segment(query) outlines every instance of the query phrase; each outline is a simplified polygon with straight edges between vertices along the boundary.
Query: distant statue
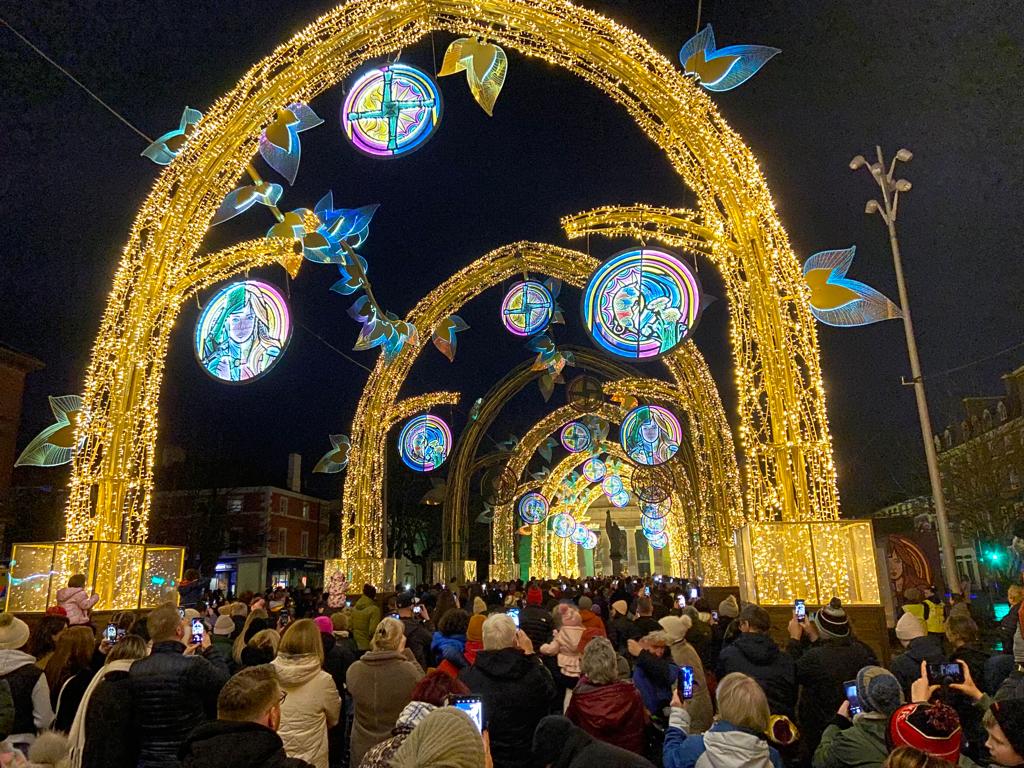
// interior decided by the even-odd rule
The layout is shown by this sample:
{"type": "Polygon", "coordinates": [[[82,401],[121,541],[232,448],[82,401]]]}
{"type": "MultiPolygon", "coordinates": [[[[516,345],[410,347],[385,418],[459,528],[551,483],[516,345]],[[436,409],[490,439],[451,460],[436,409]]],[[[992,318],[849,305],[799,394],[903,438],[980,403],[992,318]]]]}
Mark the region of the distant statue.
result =
{"type": "Polygon", "coordinates": [[[606,530],[609,541],[609,555],[612,562],[612,567],[613,575],[617,577],[621,574],[622,570],[621,564],[623,559],[626,555],[626,532],[611,519],[611,510],[606,510],[606,530]]]}

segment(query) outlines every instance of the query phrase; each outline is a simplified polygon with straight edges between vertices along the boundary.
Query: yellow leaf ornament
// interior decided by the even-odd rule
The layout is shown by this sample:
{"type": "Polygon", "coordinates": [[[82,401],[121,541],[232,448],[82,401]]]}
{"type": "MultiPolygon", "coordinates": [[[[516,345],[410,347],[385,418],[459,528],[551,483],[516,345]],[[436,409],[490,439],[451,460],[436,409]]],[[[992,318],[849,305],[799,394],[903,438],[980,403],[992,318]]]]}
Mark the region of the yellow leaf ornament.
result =
{"type": "Polygon", "coordinates": [[[446,76],[465,71],[471,92],[478,103],[489,116],[493,116],[493,107],[503,86],[507,72],[507,58],[505,52],[497,45],[484,42],[475,38],[459,38],[452,42],[446,51],[439,76],[446,76]]]}

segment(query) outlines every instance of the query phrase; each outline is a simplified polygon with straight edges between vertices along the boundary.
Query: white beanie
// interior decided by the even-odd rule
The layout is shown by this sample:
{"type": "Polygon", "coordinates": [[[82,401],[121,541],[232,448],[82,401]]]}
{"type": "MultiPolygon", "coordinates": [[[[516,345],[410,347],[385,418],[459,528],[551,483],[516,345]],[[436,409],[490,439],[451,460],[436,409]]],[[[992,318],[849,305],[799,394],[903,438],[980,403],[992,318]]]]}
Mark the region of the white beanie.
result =
{"type": "Polygon", "coordinates": [[[916,638],[927,636],[927,627],[924,621],[920,618],[910,613],[904,613],[897,623],[895,630],[897,639],[903,642],[908,642],[916,638]]]}

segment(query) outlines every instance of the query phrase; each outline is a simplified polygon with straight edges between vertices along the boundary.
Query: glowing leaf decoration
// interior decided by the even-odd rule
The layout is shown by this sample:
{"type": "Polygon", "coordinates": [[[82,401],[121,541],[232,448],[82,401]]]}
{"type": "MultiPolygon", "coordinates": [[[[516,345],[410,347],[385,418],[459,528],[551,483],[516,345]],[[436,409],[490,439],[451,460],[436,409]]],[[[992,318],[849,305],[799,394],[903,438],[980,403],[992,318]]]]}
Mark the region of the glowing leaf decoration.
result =
{"type": "Polygon", "coordinates": [[[803,267],[803,277],[811,289],[810,310],[817,320],[827,325],[839,327],[854,327],[902,317],[900,308],[878,291],[864,284],[846,277],[855,255],[855,245],[847,249],[818,252],[809,257],[803,267]]]}
{"type": "Polygon", "coordinates": [[[211,222],[211,227],[222,223],[244,212],[257,203],[269,206],[275,206],[283,193],[283,187],[277,184],[262,181],[257,184],[246,185],[236,189],[227,195],[216,212],[211,222]]]}
{"type": "Polygon", "coordinates": [[[307,105],[297,101],[286,108],[277,110],[274,121],[262,132],[259,143],[259,151],[264,160],[291,184],[296,180],[301,154],[301,145],[298,133],[321,125],[324,121],[307,105]]]}
{"type": "Polygon", "coordinates": [[[76,426],[81,415],[83,404],[82,397],[75,395],[57,397],[49,396],[49,402],[56,422],[42,430],[24,449],[15,463],[14,467],[23,466],[53,467],[69,463],[72,459],[75,450],[74,435],[76,426]]]}
{"type": "Polygon", "coordinates": [[[538,454],[546,461],[550,462],[552,458],[552,451],[554,447],[558,445],[558,440],[553,437],[548,437],[542,445],[537,450],[538,454]]]}
{"type": "Polygon", "coordinates": [[[764,63],[782,51],[776,48],[758,45],[738,45],[717,49],[711,24],[707,26],[684,44],[679,53],[679,59],[683,66],[684,74],[695,77],[703,88],[710,91],[717,92],[728,91],[744,83],[760,70],[764,63]]]}
{"type": "Polygon", "coordinates": [[[477,398],[472,407],[470,411],[469,416],[470,420],[475,421],[479,418],[480,410],[483,404],[483,398],[477,398]]]}
{"type": "Polygon", "coordinates": [[[315,206],[314,211],[322,224],[319,231],[331,245],[338,245],[342,240],[353,248],[358,248],[365,240],[368,235],[369,224],[380,204],[374,204],[354,209],[333,208],[333,192],[329,191],[315,206]]]}
{"type": "Polygon", "coordinates": [[[202,119],[202,113],[195,109],[186,107],[182,114],[178,128],[164,134],[145,148],[141,154],[159,165],[168,165],[177,157],[195,126],[202,119]]]}
{"type": "Polygon", "coordinates": [[[432,338],[433,343],[438,350],[448,358],[450,362],[454,361],[457,349],[457,333],[469,329],[468,325],[458,315],[451,315],[441,321],[432,338]]]}
{"type": "Polygon", "coordinates": [[[496,446],[499,450],[506,451],[514,451],[518,445],[518,439],[515,435],[511,435],[506,440],[496,444],[496,446]]]}
{"type": "Polygon", "coordinates": [[[493,116],[493,108],[506,78],[508,65],[506,53],[497,45],[486,43],[474,38],[458,38],[450,44],[445,54],[442,67],[437,76],[446,76],[465,71],[471,92],[477,102],[489,116],[493,116]]]}
{"type": "Polygon", "coordinates": [[[338,268],[342,278],[331,286],[330,291],[343,295],[350,295],[365,287],[366,281],[366,273],[368,266],[362,256],[357,255],[351,264],[341,264],[338,268]]]}
{"type": "Polygon", "coordinates": [[[312,472],[331,474],[340,472],[347,467],[351,446],[349,437],[343,434],[329,435],[332,448],[318,461],[312,472]]]}
{"type": "Polygon", "coordinates": [[[628,394],[617,394],[612,395],[611,400],[615,403],[619,405],[624,409],[631,410],[637,407],[638,403],[637,399],[633,396],[628,394]]]}

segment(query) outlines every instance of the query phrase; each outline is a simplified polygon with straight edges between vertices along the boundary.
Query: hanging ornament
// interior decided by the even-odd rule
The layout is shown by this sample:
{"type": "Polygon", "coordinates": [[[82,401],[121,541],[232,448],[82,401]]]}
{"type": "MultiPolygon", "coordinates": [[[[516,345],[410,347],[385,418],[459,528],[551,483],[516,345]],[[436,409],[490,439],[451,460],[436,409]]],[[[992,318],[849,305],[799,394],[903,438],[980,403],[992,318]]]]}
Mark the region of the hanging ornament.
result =
{"type": "Polygon", "coordinates": [[[667,524],[667,516],[659,518],[651,518],[641,513],[641,526],[645,535],[652,535],[666,530],[667,524]]]}
{"type": "Polygon", "coordinates": [[[662,531],[662,532],[655,533],[647,535],[645,531],[645,536],[653,549],[659,550],[665,548],[668,544],[668,537],[666,532],[662,531]]]}
{"type": "Polygon", "coordinates": [[[577,524],[575,519],[571,514],[563,512],[555,515],[552,519],[552,530],[557,537],[566,538],[570,537],[576,528],[577,524]]]}
{"type": "Polygon", "coordinates": [[[608,498],[612,505],[618,508],[623,508],[629,505],[630,501],[630,497],[629,492],[623,489],[611,494],[608,498]]]}
{"type": "Polygon", "coordinates": [[[471,92],[477,102],[489,116],[493,116],[493,108],[504,83],[508,67],[506,54],[499,46],[487,43],[475,38],[458,38],[451,43],[446,51],[441,69],[438,75],[444,77],[465,70],[471,92]]]}
{"type": "Polygon", "coordinates": [[[179,155],[187,140],[202,117],[202,113],[194,108],[186,107],[183,112],[177,128],[164,134],[145,148],[141,155],[160,165],[167,165],[179,155]]]}
{"type": "Polygon", "coordinates": [[[630,486],[634,494],[641,502],[652,503],[658,503],[669,497],[672,481],[670,473],[664,467],[653,465],[642,465],[634,468],[630,481],[630,486]]]}
{"type": "Polygon", "coordinates": [[[82,414],[83,402],[78,394],[58,397],[50,396],[49,401],[55,422],[48,426],[32,439],[16,460],[14,467],[25,466],[50,467],[63,465],[71,462],[75,451],[74,434],[82,414]]]}
{"type": "Polygon", "coordinates": [[[518,336],[532,336],[547,327],[553,315],[554,300],[548,288],[542,283],[531,279],[514,284],[504,297],[501,310],[502,322],[509,332],[518,336]]]}
{"type": "Polygon", "coordinates": [[[600,482],[605,477],[606,469],[605,463],[599,457],[592,457],[585,462],[582,469],[583,475],[591,482],[600,482]]]}
{"type": "Polygon", "coordinates": [[[642,505],[641,513],[643,517],[654,519],[662,519],[667,516],[671,508],[670,502],[667,500],[657,504],[652,504],[646,503],[642,505]]]}
{"type": "Polygon", "coordinates": [[[679,56],[685,74],[696,78],[702,87],[710,91],[717,92],[728,91],[744,83],[760,70],[764,63],[782,51],[773,47],[758,45],[738,45],[717,49],[714,35],[711,25],[707,26],[684,44],[680,51],[679,56]]]}
{"type": "Polygon", "coordinates": [[[811,290],[810,305],[812,314],[822,324],[839,327],[854,327],[902,317],[900,308],[878,291],[865,284],[845,277],[855,256],[855,245],[845,250],[822,251],[814,254],[807,259],[803,267],[803,277],[811,290]]]}
{"type": "Polygon", "coordinates": [[[569,381],[566,387],[566,397],[568,402],[582,409],[592,409],[604,401],[604,394],[600,382],[595,377],[584,374],[576,377],[569,381]]]}
{"type": "Polygon", "coordinates": [[[301,144],[298,134],[320,125],[324,122],[309,106],[301,102],[295,102],[285,108],[277,110],[274,120],[265,128],[260,137],[259,153],[268,164],[292,185],[297,175],[301,154],[301,144]]]}
{"type": "Polygon", "coordinates": [[[519,516],[523,522],[531,525],[535,525],[544,521],[548,515],[549,507],[548,499],[542,494],[538,492],[531,492],[526,494],[520,499],[518,507],[519,516]]]}
{"type": "Polygon", "coordinates": [[[663,407],[655,405],[644,405],[633,409],[624,417],[620,429],[620,442],[628,457],[636,463],[646,465],[658,465],[670,460],[677,452],[682,436],[682,427],[677,417],[670,411],[663,407]]]}
{"type": "Polygon", "coordinates": [[[623,482],[619,476],[615,474],[607,474],[602,483],[602,490],[609,499],[615,494],[624,490],[623,482]]]}
{"type": "Polygon", "coordinates": [[[445,421],[431,414],[424,414],[410,419],[403,428],[398,439],[399,452],[402,459],[409,468],[421,472],[429,472],[442,465],[446,459],[452,444],[452,433],[445,421]]]}
{"type": "Polygon", "coordinates": [[[577,453],[589,450],[592,444],[592,440],[590,432],[584,425],[577,421],[572,421],[563,426],[560,435],[560,440],[564,448],[571,453],[577,453]]]}
{"type": "Polygon", "coordinates": [[[345,135],[357,150],[372,157],[389,158],[411,153],[422,146],[436,131],[442,116],[442,99],[436,84],[424,71],[406,64],[394,63],[366,70],[351,86],[342,108],[341,121],[345,135]]]}
{"type": "Polygon", "coordinates": [[[462,331],[468,330],[469,326],[457,315],[451,315],[441,320],[431,339],[436,348],[453,363],[457,349],[457,339],[456,334],[462,331]]]}

